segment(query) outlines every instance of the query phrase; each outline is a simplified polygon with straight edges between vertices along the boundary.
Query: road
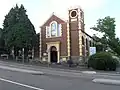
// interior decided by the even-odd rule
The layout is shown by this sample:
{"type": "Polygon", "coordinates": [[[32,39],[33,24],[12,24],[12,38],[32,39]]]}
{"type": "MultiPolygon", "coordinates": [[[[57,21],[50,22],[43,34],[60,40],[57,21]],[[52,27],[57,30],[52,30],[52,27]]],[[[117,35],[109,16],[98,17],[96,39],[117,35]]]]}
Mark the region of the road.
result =
{"type": "Polygon", "coordinates": [[[92,78],[73,77],[69,77],[54,75],[35,75],[27,73],[12,71],[10,70],[0,69],[0,90],[119,90],[120,88],[120,86],[111,85],[107,85],[94,83],[92,82],[92,78]]]}
{"type": "Polygon", "coordinates": [[[91,79],[79,78],[63,77],[59,76],[45,75],[34,75],[26,73],[10,71],[6,70],[0,69],[0,90],[43,90],[41,89],[46,90],[119,90],[120,88],[120,86],[110,85],[99,84],[93,83],[91,79]]]}
{"type": "Polygon", "coordinates": [[[98,78],[113,79],[120,80],[120,74],[116,74],[111,72],[112,73],[104,73],[98,72],[95,74],[85,74],[81,73],[84,71],[69,70],[65,69],[52,68],[37,66],[29,65],[21,64],[10,62],[0,61],[0,68],[5,69],[11,70],[14,71],[18,71],[16,70],[20,71],[24,71],[24,73],[27,69],[29,73],[30,70],[32,70],[32,72],[35,71],[38,73],[39,72],[43,73],[42,72],[48,75],[60,76],[69,77],[79,77],[91,79],[98,78]]]}

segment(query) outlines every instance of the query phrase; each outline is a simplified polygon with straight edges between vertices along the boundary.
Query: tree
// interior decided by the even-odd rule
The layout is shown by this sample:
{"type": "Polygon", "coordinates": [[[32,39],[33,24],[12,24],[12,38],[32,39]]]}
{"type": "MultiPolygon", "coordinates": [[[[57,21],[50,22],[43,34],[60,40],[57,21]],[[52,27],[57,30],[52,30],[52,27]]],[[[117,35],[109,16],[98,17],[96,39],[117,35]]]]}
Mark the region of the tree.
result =
{"type": "Polygon", "coordinates": [[[4,42],[3,35],[3,31],[1,27],[0,30],[0,48],[4,48],[4,42]]]}
{"type": "Polygon", "coordinates": [[[112,17],[108,16],[102,19],[97,20],[97,25],[91,28],[92,29],[99,32],[103,34],[102,38],[101,36],[99,43],[100,41],[103,45],[105,49],[106,48],[107,50],[108,47],[113,50],[113,51],[119,55],[120,55],[120,51],[119,53],[120,49],[120,41],[117,37],[116,39],[115,29],[115,25],[116,27],[115,22],[115,18],[110,18],[112,17]]]}
{"type": "Polygon", "coordinates": [[[100,38],[96,35],[94,34],[92,37],[96,43],[94,44],[96,48],[96,52],[99,52],[104,51],[105,47],[104,49],[104,44],[101,43],[101,38],[100,38]]]}
{"type": "Polygon", "coordinates": [[[39,47],[40,37],[40,33],[37,33],[36,35],[37,37],[35,46],[34,50],[35,48],[35,57],[39,57],[39,47]]]}
{"type": "Polygon", "coordinates": [[[108,16],[103,19],[101,19],[97,20],[97,25],[91,28],[91,29],[101,32],[103,35],[103,37],[107,38],[105,39],[110,38],[114,38],[116,34],[115,33],[115,25],[116,27],[115,23],[115,19],[114,18],[110,18],[110,16],[108,16]]]}
{"type": "Polygon", "coordinates": [[[112,38],[114,39],[110,39],[108,42],[110,48],[119,56],[120,56],[120,42],[119,38],[112,38]]]}
{"type": "Polygon", "coordinates": [[[7,48],[11,49],[13,46],[16,50],[17,51],[19,49],[25,48],[27,50],[29,48],[30,48],[34,47],[36,39],[36,34],[35,29],[33,25],[29,19],[27,13],[26,15],[26,11],[23,5],[22,4],[19,8],[17,4],[16,3],[16,6],[12,8],[11,9],[7,15],[5,17],[3,24],[3,35],[5,40],[5,44],[7,48]]]}

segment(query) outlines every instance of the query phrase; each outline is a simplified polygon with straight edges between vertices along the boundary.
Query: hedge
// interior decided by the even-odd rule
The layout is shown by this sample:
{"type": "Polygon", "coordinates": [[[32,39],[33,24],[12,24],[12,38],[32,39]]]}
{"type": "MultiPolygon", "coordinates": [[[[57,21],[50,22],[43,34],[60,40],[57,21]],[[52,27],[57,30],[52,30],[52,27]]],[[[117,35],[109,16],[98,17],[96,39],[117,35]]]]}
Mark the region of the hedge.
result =
{"type": "Polygon", "coordinates": [[[112,54],[108,52],[100,52],[98,53],[97,53],[93,55],[90,56],[88,60],[88,67],[92,67],[93,69],[102,70],[116,70],[117,65],[118,63],[117,59],[113,58],[112,59],[112,54]]]}

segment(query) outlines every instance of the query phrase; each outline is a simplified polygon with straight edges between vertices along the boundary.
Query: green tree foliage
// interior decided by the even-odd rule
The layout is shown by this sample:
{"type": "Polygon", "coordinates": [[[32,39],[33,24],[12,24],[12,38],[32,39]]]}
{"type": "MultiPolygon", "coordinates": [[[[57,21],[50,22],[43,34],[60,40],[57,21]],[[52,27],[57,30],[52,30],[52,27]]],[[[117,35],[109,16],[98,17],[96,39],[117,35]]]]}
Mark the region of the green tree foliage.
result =
{"type": "Polygon", "coordinates": [[[119,63],[117,60],[118,59],[113,58],[111,53],[107,52],[101,52],[97,53],[89,57],[88,63],[88,67],[91,67],[95,69],[102,70],[116,70],[116,68],[119,63]]]}
{"type": "Polygon", "coordinates": [[[40,33],[38,33],[36,34],[37,38],[35,46],[34,50],[35,48],[35,57],[39,57],[39,47],[40,37],[40,33]]]}
{"type": "Polygon", "coordinates": [[[120,42],[119,38],[112,38],[114,39],[110,39],[108,42],[110,48],[119,56],[120,56],[120,42]]]}
{"type": "Polygon", "coordinates": [[[0,48],[4,48],[4,42],[3,35],[3,31],[1,27],[0,30],[0,48]]]}
{"type": "Polygon", "coordinates": [[[111,18],[108,16],[103,19],[101,19],[97,20],[97,25],[91,28],[93,29],[102,33],[103,33],[103,37],[110,38],[114,38],[116,34],[115,33],[115,25],[116,27],[115,23],[115,19],[113,18],[111,18]]]}
{"type": "Polygon", "coordinates": [[[98,52],[100,52],[106,50],[107,48],[105,43],[106,43],[104,39],[104,37],[100,38],[96,35],[95,34],[92,36],[95,41],[96,41],[95,45],[97,53],[98,52]],[[104,43],[103,44],[103,42],[104,42],[104,43]]]}
{"type": "Polygon", "coordinates": [[[116,39],[115,29],[115,25],[116,27],[115,22],[115,18],[110,18],[112,17],[108,16],[102,19],[97,20],[97,22],[96,26],[95,26],[90,29],[92,29],[101,33],[102,33],[103,36],[100,38],[99,43],[100,41],[105,49],[109,47],[111,49],[116,53],[119,55],[120,55],[120,51],[119,53],[120,49],[120,41],[117,37],[116,39]]]}
{"type": "Polygon", "coordinates": [[[33,25],[29,19],[27,13],[26,15],[26,11],[23,5],[22,4],[19,8],[18,5],[14,6],[16,7],[11,8],[11,9],[7,15],[5,17],[3,24],[3,34],[5,41],[5,43],[6,47],[11,48],[14,46],[16,48],[26,48],[31,47],[31,48],[35,45],[36,39],[36,34],[35,29],[33,25]]]}

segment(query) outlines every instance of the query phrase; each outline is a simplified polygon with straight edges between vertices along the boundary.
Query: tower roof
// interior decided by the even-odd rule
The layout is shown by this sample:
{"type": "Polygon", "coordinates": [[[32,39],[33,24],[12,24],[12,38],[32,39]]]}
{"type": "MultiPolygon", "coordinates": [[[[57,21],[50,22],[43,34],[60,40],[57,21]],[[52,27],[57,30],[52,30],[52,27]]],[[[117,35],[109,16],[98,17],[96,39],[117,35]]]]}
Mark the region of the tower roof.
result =
{"type": "Polygon", "coordinates": [[[76,9],[81,9],[83,12],[83,10],[80,5],[73,5],[75,6],[71,6],[67,9],[69,10],[76,9]]]}

